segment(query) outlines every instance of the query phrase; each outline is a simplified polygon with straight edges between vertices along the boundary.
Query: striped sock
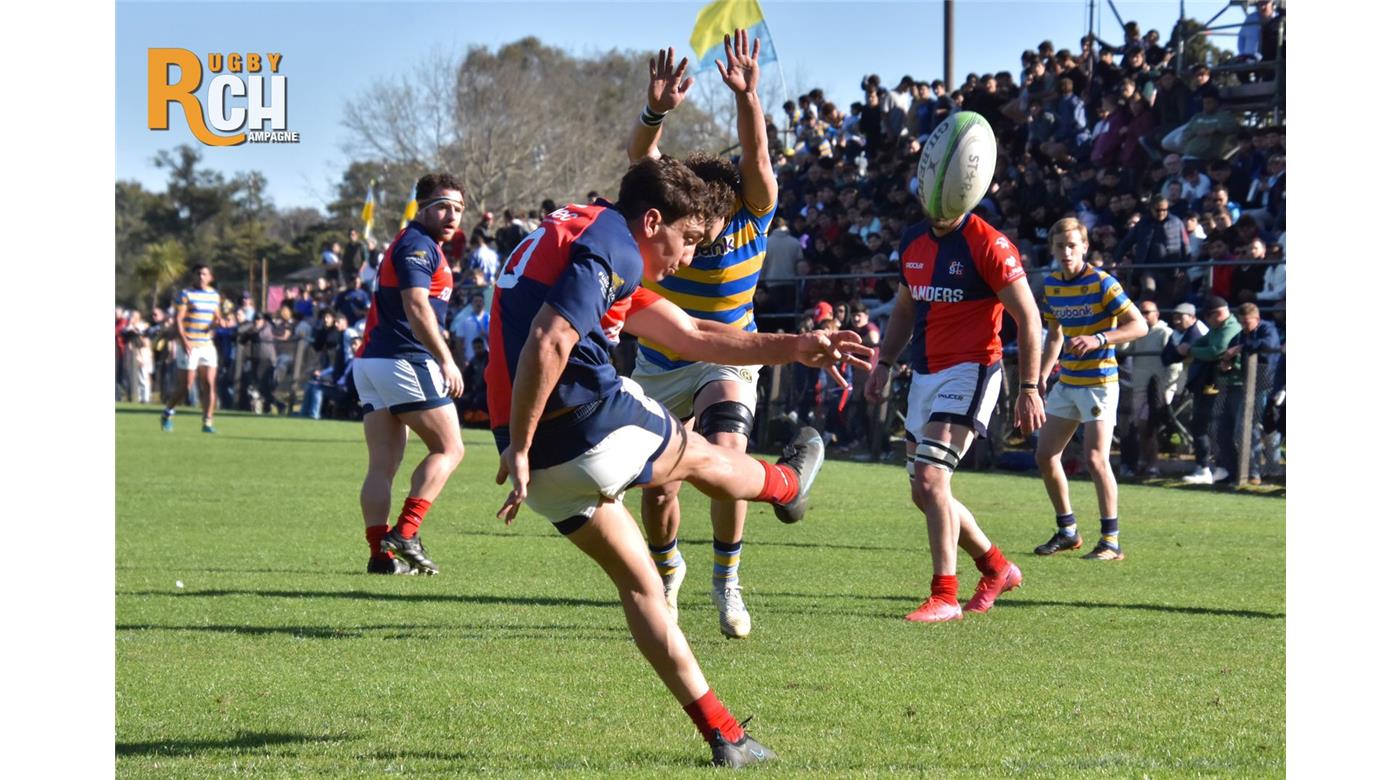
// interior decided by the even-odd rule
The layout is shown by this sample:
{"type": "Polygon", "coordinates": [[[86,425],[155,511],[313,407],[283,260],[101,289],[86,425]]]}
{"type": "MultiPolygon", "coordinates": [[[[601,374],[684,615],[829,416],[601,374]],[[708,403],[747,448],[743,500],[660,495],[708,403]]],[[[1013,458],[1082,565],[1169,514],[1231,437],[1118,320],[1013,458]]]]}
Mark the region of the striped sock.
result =
{"type": "Polygon", "coordinates": [[[1063,515],[1057,515],[1056,521],[1060,534],[1070,537],[1076,536],[1077,530],[1077,524],[1074,512],[1063,515]]]}
{"type": "Polygon", "coordinates": [[[674,539],[668,543],[660,546],[648,545],[651,556],[662,576],[670,575],[680,566],[683,559],[678,547],[678,541],[674,539]]]}
{"type": "Polygon", "coordinates": [[[713,586],[717,590],[738,585],[738,570],[740,563],[742,544],[742,539],[731,543],[714,539],[713,544],[713,556],[714,562],[712,580],[713,586]]]}
{"type": "Polygon", "coordinates": [[[1102,540],[1109,546],[1118,550],[1118,517],[1111,518],[1101,518],[1101,532],[1102,540]]]}

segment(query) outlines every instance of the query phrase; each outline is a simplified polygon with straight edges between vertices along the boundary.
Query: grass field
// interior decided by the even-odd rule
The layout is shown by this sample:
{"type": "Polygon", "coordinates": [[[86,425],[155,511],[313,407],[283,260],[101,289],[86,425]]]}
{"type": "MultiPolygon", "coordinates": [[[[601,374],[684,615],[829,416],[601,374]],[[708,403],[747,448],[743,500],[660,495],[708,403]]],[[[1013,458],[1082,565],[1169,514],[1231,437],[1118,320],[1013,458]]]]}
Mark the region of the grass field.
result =
{"type": "MultiPolygon", "coordinates": [[[[707,772],[708,750],[631,643],[614,593],[602,572],[532,513],[507,529],[492,517],[505,492],[491,482],[497,458],[485,432],[467,431],[467,457],[423,526],[425,543],[444,573],[438,577],[368,577],[357,495],[365,455],[358,425],[221,414],[217,436],[199,434],[197,413],[181,413],[174,434],[159,433],[155,410],[126,406],[117,408],[116,771],[122,777],[461,775],[484,774],[671,776],[707,772]]],[[[752,509],[741,573],[755,628],[748,641],[724,640],[708,598],[709,530],[706,502],[686,488],[681,543],[692,573],[681,594],[681,623],[715,692],[781,757],[764,774],[1128,777],[1283,775],[1285,750],[1284,500],[1272,497],[1135,486],[1122,488],[1124,562],[1102,563],[1031,555],[1054,525],[1039,479],[990,473],[959,474],[957,492],[1025,576],[1025,586],[959,624],[914,625],[899,619],[928,593],[929,561],[924,525],[910,505],[902,467],[832,462],[822,472],[807,519],[784,527],[765,506],[752,509]]],[[[1078,480],[1072,490],[1083,528],[1096,532],[1092,487],[1078,480]]],[[[977,573],[964,554],[960,561],[963,599],[970,595],[977,573]]],[[[409,467],[423,449],[413,441],[409,467]]]]}

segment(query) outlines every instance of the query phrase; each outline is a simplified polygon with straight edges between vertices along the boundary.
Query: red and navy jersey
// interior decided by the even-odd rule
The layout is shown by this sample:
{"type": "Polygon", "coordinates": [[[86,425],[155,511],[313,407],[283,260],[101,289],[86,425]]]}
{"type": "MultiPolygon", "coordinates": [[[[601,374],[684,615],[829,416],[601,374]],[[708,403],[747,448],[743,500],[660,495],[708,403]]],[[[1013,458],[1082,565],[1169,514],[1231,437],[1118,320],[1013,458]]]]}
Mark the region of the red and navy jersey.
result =
{"type": "Polygon", "coordinates": [[[403,305],[402,290],[416,287],[427,288],[430,303],[440,328],[445,328],[448,303],[453,290],[453,277],[440,246],[417,221],[412,221],[396,237],[385,252],[385,258],[377,270],[377,284],[365,325],[365,338],[357,357],[376,358],[401,358],[423,363],[433,357],[412,331],[403,305]]]}
{"type": "Polygon", "coordinates": [[[1017,250],[1008,239],[976,215],[969,215],[958,228],[940,238],[935,236],[927,219],[907,229],[900,245],[901,283],[908,287],[915,302],[915,325],[912,340],[914,355],[912,369],[927,375],[966,361],[989,366],[1002,358],[1000,333],[1004,308],[997,294],[1010,284],[1026,276],[1017,250]]]}
{"type": "Polygon", "coordinates": [[[510,423],[512,387],[520,354],[530,334],[531,322],[546,302],[568,320],[580,337],[567,358],[567,365],[547,400],[545,414],[561,409],[587,405],[617,392],[622,386],[609,357],[629,312],[638,311],[660,300],[656,294],[641,288],[643,259],[622,214],[601,199],[588,206],[570,205],[549,214],[542,224],[518,244],[506,259],[496,285],[489,326],[489,358],[486,374],[491,425],[499,439],[510,423]]]}

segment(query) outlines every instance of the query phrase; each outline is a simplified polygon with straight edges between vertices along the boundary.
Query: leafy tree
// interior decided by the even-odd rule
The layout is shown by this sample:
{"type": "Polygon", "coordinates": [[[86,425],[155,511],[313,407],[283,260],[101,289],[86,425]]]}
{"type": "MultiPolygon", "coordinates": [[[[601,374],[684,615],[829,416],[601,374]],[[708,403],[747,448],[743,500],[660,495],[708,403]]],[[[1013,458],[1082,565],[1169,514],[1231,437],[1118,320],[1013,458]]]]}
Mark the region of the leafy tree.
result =
{"type": "Polygon", "coordinates": [[[134,277],[144,290],[150,293],[150,305],[152,309],[158,308],[162,293],[181,280],[187,269],[187,256],[183,244],[175,238],[166,238],[147,246],[132,270],[134,277]]]}
{"type": "MultiPolygon", "coordinates": [[[[468,212],[505,207],[530,208],[547,197],[562,202],[581,200],[590,189],[612,196],[626,166],[625,144],[644,97],[647,55],[614,50],[590,57],[578,57],[528,37],[494,50],[473,46],[459,60],[440,54],[431,55],[410,75],[396,82],[380,81],[346,107],[343,123],[352,134],[350,153],[409,173],[408,179],[432,170],[448,170],[463,179],[468,212]]],[[[667,147],[683,152],[694,150],[719,151],[727,146],[725,132],[699,108],[687,102],[668,121],[667,147]]]]}
{"type": "Polygon", "coordinates": [[[1185,40],[1180,66],[1184,70],[1201,63],[1213,66],[1226,62],[1234,57],[1234,52],[1228,49],[1223,49],[1211,43],[1209,34],[1198,34],[1204,27],[1204,22],[1188,17],[1179,20],[1173,31],[1172,47],[1174,48],[1176,40],[1185,40]]]}

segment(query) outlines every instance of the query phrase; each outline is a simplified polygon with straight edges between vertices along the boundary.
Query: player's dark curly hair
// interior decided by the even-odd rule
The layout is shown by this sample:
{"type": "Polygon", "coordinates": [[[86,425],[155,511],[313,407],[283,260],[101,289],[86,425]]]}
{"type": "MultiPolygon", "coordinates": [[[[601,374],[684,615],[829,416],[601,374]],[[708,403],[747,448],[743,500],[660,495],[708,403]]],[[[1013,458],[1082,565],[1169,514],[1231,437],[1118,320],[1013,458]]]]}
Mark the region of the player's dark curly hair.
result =
{"type": "Polygon", "coordinates": [[[727,217],[732,201],[732,194],[728,188],[707,182],[698,176],[686,164],[667,156],[656,158],[644,158],[632,166],[623,177],[616,206],[628,220],[636,219],[653,207],[657,209],[666,223],[697,215],[704,221],[727,217]]]}
{"type": "Polygon", "coordinates": [[[714,183],[719,183],[728,187],[733,195],[742,195],[740,172],[730,160],[699,152],[689,155],[685,160],[685,165],[704,181],[714,183]]]}
{"type": "Polygon", "coordinates": [[[422,201],[427,199],[434,193],[440,190],[455,190],[465,194],[465,188],[452,174],[444,172],[437,172],[425,175],[418,180],[415,191],[415,200],[422,201]]]}

